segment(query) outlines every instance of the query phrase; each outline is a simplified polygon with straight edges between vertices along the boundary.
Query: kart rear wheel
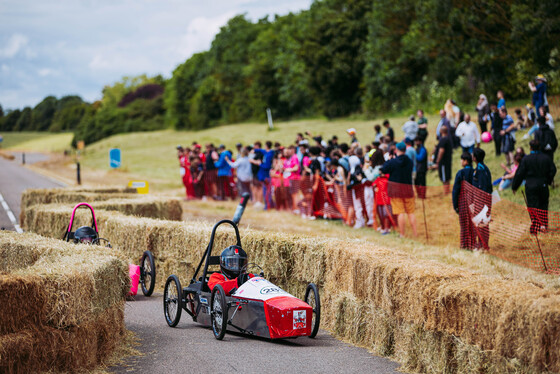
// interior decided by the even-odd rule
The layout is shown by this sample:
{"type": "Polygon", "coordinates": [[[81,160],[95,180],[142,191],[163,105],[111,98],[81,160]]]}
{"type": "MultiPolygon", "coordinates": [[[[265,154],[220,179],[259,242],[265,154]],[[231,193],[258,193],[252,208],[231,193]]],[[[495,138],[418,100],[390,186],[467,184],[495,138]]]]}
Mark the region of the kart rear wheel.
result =
{"type": "Polygon", "coordinates": [[[212,291],[211,302],[211,310],[210,314],[212,327],[215,338],[219,340],[222,340],[226,332],[227,326],[228,312],[226,302],[226,296],[222,286],[217,284],[212,291]]]}
{"type": "Polygon", "coordinates": [[[156,278],[155,265],[154,258],[150,250],[144,252],[141,260],[140,269],[140,282],[143,294],[149,297],[153,293],[155,285],[156,278]]]}
{"type": "Polygon", "coordinates": [[[171,327],[175,327],[178,323],[180,319],[183,307],[182,296],[182,290],[180,282],[176,275],[172,275],[168,277],[165,285],[163,299],[163,305],[164,313],[167,324],[171,327]]]}
{"type": "Polygon", "coordinates": [[[305,295],[304,301],[312,307],[313,311],[311,330],[310,338],[314,338],[317,334],[319,329],[321,312],[320,307],[320,300],[318,288],[314,283],[310,283],[307,287],[305,295]]]}

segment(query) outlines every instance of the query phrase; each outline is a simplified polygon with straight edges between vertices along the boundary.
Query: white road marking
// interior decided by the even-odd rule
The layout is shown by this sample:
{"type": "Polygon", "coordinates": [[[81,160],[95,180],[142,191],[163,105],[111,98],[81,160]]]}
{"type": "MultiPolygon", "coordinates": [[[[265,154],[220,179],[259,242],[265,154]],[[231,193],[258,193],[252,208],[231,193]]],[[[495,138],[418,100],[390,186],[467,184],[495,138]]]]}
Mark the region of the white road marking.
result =
{"type": "Polygon", "coordinates": [[[16,218],[3,197],[1,193],[0,194],[0,202],[4,210],[5,210],[17,233],[23,233],[23,231],[19,225],[16,219],[16,218]]]}

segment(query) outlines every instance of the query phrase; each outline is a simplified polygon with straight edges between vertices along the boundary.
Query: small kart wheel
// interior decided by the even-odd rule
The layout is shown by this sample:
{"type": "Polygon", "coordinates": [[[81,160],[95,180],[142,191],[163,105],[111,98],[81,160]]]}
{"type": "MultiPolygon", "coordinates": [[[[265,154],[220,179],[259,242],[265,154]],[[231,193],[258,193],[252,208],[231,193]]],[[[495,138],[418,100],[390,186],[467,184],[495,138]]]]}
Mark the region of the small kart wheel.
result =
{"type": "Polygon", "coordinates": [[[172,275],[168,277],[165,285],[163,299],[163,305],[164,313],[166,320],[167,324],[171,327],[175,327],[178,323],[180,319],[183,307],[182,296],[182,290],[180,282],[176,275],[172,275]]]}
{"type": "Polygon", "coordinates": [[[215,338],[219,340],[222,340],[225,334],[227,327],[228,312],[226,304],[226,296],[222,286],[218,284],[214,288],[212,292],[211,301],[211,309],[210,314],[212,327],[215,338]]]}
{"type": "Polygon", "coordinates": [[[321,312],[320,307],[320,300],[318,288],[314,283],[310,283],[306,289],[304,301],[312,307],[313,311],[311,330],[310,338],[314,338],[317,334],[319,329],[321,312]]]}
{"type": "Polygon", "coordinates": [[[153,293],[155,285],[156,277],[154,258],[150,250],[144,252],[141,260],[140,267],[140,282],[143,294],[149,297],[153,293]]]}

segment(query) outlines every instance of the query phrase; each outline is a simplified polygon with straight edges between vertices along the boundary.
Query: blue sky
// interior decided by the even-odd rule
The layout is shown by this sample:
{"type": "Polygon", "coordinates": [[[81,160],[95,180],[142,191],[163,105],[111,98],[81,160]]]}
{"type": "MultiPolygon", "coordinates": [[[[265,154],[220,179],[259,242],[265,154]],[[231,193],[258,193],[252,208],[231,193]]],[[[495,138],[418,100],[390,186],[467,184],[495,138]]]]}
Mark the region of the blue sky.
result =
{"type": "Polygon", "coordinates": [[[5,110],[37,105],[47,95],[61,96],[75,94],[90,102],[100,98],[103,86],[118,81],[124,76],[133,76],[141,74],[170,76],[174,68],[196,52],[207,50],[216,33],[232,16],[245,13],[254,21],[267,15],[281,15],[309,8],[312,0],[209,0],[203,1],[174,0],[0,0],[0,103],[5,110]]]}

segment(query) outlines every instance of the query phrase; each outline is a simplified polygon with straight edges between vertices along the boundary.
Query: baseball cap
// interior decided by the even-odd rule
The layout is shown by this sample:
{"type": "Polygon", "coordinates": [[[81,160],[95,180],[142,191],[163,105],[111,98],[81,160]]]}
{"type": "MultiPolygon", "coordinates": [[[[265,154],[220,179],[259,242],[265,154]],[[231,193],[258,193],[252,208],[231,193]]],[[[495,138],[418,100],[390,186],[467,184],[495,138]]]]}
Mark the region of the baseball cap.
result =
{"type": "Polygon", "coordinates": [[[406,144],[404,142],[400,142],[396,144],[396,148],[400,151],[402,152],[406,151],[406,144]]]}
{"type": "Polygon", "coordinates": [[[348,134],[349,134],[353,135],[357,133],[356,132],[355,128],[350,128],[346,130],[348,134]]]}
{"type": "Polygon", "coordinates": [[[219,149],[225,149],[225,145],[224,144],[220,144],[219,147],[219,149]]]}
{"type": "Polygon", "coordinates": [[[535,79],[537,80],[541,80],[545,82],[547,81],[543,74],[538,74],[535,79]]]}

